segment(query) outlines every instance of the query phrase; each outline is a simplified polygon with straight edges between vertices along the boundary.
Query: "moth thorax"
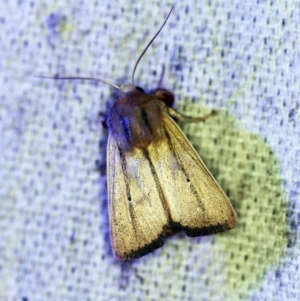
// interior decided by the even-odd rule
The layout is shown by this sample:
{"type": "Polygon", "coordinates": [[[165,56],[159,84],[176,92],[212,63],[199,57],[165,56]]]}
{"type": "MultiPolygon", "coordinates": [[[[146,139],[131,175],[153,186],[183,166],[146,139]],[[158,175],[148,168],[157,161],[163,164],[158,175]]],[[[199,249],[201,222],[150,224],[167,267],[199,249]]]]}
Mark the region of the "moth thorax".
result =
{"type": "Polygon", "coordinates": [[[107,121],[110,132],[122,147],[126,150],[131,150],[134,148],[146,148],[152,143],[158,143],[161,139],[164,130],[162,121],[163,115],[164,105],[161,101],[157,100],[155,96],[136,90],[125,93],[121,92],[120,96],[111,109],[107,121]]]}

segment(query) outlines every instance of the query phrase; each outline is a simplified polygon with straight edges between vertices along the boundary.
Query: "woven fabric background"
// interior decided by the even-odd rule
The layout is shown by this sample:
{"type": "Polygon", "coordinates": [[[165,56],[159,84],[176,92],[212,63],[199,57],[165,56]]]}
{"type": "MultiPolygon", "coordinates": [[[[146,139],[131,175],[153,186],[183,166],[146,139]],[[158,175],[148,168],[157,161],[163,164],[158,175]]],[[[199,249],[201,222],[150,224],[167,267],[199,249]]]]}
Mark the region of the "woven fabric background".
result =
{"type": "Polygon", "coordinates": [[[299,102],[300,88],[300,1],[242,1],[238,0],[198,1],[75,1],[57,0],[21,1],[0,2],[0,42],[1,46],[0,71],[1,182],[0,193],[0,300],[37,301],[94,300],[300,300],[300,250],[299,246],[300,192],[299,102]],[[230,199],[238,215],[238,225],[234,230],[209,237],[189,238],[182,233],[166,240],[162,248],[136,261],[121,265],[113,256],[110,245],[107,212],[106,169],[105,165],[107,130],[102,128],[101,122],[111,105],[115,94],[114,89],[102,83],[44,80],[34,75],[69,75],[100,77],[118,84],[129,82],[134,64],[142,50],[158,29],[174,3],[175,8],[167,24],[138,66],[134,83],[147,89],[156,88],[162,76],[163,86],[175,92],[178,110],[191,116],[201,116],[213,109],[218,110],[218,115],[201,124],[181,125],[184,131],[230,199]]]}

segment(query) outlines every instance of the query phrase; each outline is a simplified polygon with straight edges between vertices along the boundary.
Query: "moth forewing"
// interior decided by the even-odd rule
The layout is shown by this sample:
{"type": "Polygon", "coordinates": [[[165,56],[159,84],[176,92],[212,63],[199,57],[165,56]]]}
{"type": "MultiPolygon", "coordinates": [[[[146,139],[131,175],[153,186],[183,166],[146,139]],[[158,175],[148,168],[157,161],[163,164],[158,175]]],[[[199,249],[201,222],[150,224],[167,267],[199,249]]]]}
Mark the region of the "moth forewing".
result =
{"type": "Polygon", "coordinates": [[[225,194],[179,127],[168,115],[164,114],[163,118],[166,136],[166,142],[160,146],[165,150],[159,150],[160,161],[165,163],[161,170],[161,181],[164,186],[165,196],[169,205],[172,223],[181,229],[185,230],[188,236],[196,236],[210,234],[224,231],[233,228],[236,223],[236,214],[230,202],[225,194]]]}
{"type": "Polygon", "coordinates": [[[156,186],[156,181],[153,176],[151,168],[145,158],[143,149],[135,148],[130,151],[118,144],[117,140],[110,134],[108,143],[107,158],[108,182],[109,212],[111,240],[113,252],[118,259],[122,261],[130,260],[141,256],[159,247],[163,244],[163,239],[166,227],[171,224],[165,211],[160,190],[156,186]]]}

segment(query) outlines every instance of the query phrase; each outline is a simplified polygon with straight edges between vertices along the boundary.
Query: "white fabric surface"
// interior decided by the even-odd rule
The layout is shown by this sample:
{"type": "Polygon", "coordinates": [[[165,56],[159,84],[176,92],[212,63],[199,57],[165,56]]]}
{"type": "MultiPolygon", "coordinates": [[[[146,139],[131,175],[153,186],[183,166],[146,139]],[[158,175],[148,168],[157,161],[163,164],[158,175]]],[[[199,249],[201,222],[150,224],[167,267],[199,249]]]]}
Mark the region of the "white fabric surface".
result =
{"type": "Polygon", "coordinates": [[[1,45],[0,74],[1,95],[0,118],[1,135],[0,238],[0,300],[52,300],[300,300],[299,206],[300,185],[299,108],[300,82],[299,22],[300,10],[299,1],[241,1],[237,0],[201,1],[87,1],[43,0],[39,1],[3,1],[0,5],[0,41],[1,45]],[[115,91],[107,85],[76,81],[54,81],[37,78],[33,75],[72,75],[100,77],[119,84],[129,81],[136,59],[162,23],[173,3],[175,8],[168,23],[142,60],[136,72],[135,83],[147,89],[156,88],[164,65],[163,85],[175,93],[180,111],[195,116],[201,115],[213,108],[219,110],[219,115],[202,124],[185,125],[183,129],[233,202],[239,218],[237,228],[231,232],[202,238],[189,238],[182,234],[168,239],[162,248],[132,263],[121,264],[114,259],[110,248],[107,209],[105,160],[107,131],[101,127],[101,120],[111,105],[115,91]],[[100,171],[96,171],[96,159],[100,161],[100,171]]]}

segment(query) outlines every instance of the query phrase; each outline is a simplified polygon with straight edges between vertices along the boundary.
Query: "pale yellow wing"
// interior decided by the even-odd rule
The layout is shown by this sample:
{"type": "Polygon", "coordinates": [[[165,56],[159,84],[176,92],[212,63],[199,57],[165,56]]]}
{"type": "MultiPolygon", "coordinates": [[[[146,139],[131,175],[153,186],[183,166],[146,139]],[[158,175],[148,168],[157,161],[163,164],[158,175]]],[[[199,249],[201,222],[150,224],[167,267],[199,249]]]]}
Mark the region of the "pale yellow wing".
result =
{"type": "Polygon", "coordinates": [[[224,231],[233,228],[236,223],[236,215],[232,206],[227,197],[206,167],[186,137],[178,126],[168,115],[164,114],[164,121],[166,137],[166,143],[162,143],[158,149],[149,150],[151,161],[155,163],[155,169],[157,172],[160,183],[162,183],[164,191],[164,195],[169,207],[171,219],[173,227],[185,230],[188,236],[194,236],[205,235],[224,231]]]}
{"type": "Polygon", "coordinates": [[[110,228],[112,248],[115,255],[118,259],[124,261],[133,259],[141,256],[159,247],[163,244],[166,230],[170,222],[169,217],[166,215],[165,204],[162,188],[158,183],[154,168],[146,158],[147,151],[136,148],[131,152],[124,153],[112,135],[110,135],[108,140],[107,159],[107,166],[110,228]]]}
{"type": "Polygon", "coordinates": [[[164,135],[158,144],[151,144],[146,148],[142,149],[136,148],[130,152],[124,152],[111,134],[108,140],[108,153],[107,160],[109,207],[109,212],[112,247],[116,257],[120,260],[130,260],[141,256],[161,246],[164,242],[164,238],[173,232],[183,229],[190,236],[204,235],[224,231],[233,227],[236,222],[236,215],[227,197],[212,176],[185,136],[177,125],[168,115],[163,114],[164,135]]]}

